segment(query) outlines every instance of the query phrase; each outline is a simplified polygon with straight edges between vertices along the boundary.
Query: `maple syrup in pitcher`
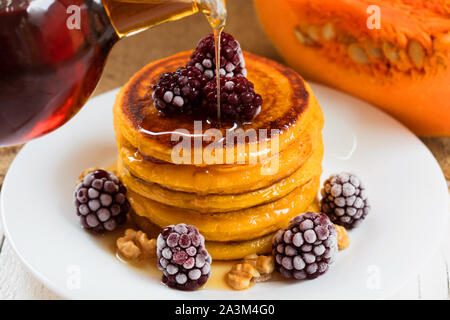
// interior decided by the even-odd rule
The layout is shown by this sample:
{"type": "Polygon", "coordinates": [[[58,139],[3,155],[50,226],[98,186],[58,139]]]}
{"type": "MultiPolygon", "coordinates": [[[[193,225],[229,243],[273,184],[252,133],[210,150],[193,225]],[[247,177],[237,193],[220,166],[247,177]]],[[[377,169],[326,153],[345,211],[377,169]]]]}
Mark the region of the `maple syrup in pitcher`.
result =
{"type": "Polygon", "coordinates": [[[0,0],[0,146],[17,144],[45,134],[64,124],[82,107],[95,88],[99,80],[108,54],[115,43],[120,39],[166,21],[173,21],[202,11],[216,32],[218,38],[226,20],[225,0],[58,0],[0,0]]]}

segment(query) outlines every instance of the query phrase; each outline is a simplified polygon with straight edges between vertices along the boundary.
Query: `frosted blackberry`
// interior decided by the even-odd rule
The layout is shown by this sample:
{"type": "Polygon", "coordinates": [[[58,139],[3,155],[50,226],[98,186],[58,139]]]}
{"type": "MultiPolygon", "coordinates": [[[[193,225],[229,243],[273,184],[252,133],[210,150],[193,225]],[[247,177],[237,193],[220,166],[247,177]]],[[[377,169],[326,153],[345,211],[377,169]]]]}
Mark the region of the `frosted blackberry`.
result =
{"type": "Polygon", "coordinates": [[[113,173],[103,170],[96,170],[85,175],[84,179],[76,188],[74,192],[74,200],[76,208],[76,213],[80,218],[81,223],[84,228],[100,233],[107,231],[113,231],[119,226],[125,223],[130,206],[126,197],[127,189],[113,173]]]}
{"type": "Polygon", "coordinates": [[[368,201],[366,189],[364,187],[359,178],[352,174],[346,173],[341,173],[333,175],[325,181],[323,189],[321,191],[322,196],[321,205],[321,211],[328,215],[331,220],[336,224],[343,226],[347,229],[351,229],[357,227],[365,218],[370,211],[370,205],[368,201]]]}
{"type": "Polygon", "coordinates": [[[154,85],[152,97],[154,101],[154,105],[156,109],[166,114],[170,115],[183,113],[184,114],[191,114],[201,107],[202,103],[202,89],[208,81],[207,77],[200,72],[196,67],[188,67],[186,68],[179,68],[174,72],[166,73],[161,75],[156,85],[154,85]]]}
{"type": "Polygon", "coordinates": [[[338,250],[336,229],[327,216],[322,213],[319,214],[308,212],[292,219],[287,229],[279,231],[275,236],[273,242],[273,252],[275,259],[275,268],[285,277],[299,280],[308,279],[313,279],[325,273],[333,263],[338,250]]]}
{"type": "MultiPolygon", "coordinates": [[[[220,77],[221,95],[220,99],[221,105],[221,114],[222,120],[226,120],[247,121],[252,119],[260,112],[263,101],[261,96],[255,93],[254,85],[243,76],[239,75],[232,78],[220,77]]],[[[207,83],[203,90],[204,95],[206,99],[206,111],[209,116],[215,118],[217,117],[217,83],[215,78],[207,83]]]]}
{"type": "MultiPolygon", "coordinates": [[[[221,48],[220,75],[228,77],[232,77],[236,75],[240,75],[247,76],[247,71],[245,67],[245,62],[240,44],[234,38],[234,37],[226,33],[222,33],[221,38],[221,48]]],[[[194,66],[210,79],[213,79],[216,74],[215,51],[215,44],[214,35],[210,34],[201,40],[198,44],[196,49],[191,56],[190,60],[186,66],[194,66]]]]}
{"type": "Polygon", "coordinates": [[[191,291],[200,287],[206,283],[211,274],[211,257],[205,248],[205,240],[196,227],[184,224],[167,226],[157,238],[157,255],[158,259],[157,264],[158,268],[163,272],[163,282],[170,287],[178,289],[191,291]]]}

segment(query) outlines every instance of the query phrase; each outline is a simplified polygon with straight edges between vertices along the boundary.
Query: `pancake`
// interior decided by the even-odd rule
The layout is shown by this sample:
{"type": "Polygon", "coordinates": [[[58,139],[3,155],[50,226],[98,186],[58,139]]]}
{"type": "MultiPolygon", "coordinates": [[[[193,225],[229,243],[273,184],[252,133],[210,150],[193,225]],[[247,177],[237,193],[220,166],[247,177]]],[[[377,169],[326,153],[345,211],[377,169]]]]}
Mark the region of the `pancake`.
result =
{"type": "Polygon", "coordinates": [[[169,225],[183,223],[196,226],[204,236],[206,240],[222,242],[249,240],[264,236],[277,230],[286,227],[290,219],[302,212],[312,203],[317,195],[320,181],[319,177],[314,177],[304,185],[296,189],[284,197],[271,203],[266,204],[241,210],[224,213],[202,213],[195,211],[168,206],[149,199],[144,198],[131,190],[128,190],[127,196],[134,211],[139,215],[147,218],[159,227],[163,228],[169,225]]]}
{"type": "MultiPolygon", "coordinates": [[[[262,160],[271,156],[272,142],[276,136],[280,151],[284,149],[300,136],[302,131],[310,121],[310,109],[318,104],[310,88],[296,72],[278,63],[246,52],[244,55],[247,63],[248,79],[254,83],[256,92],[261,94],[264,102],[260,112],[251,122],[241,125],[244,131],[252,129],[258,133],[257,152],[249,152],[251,142],[246,141],[243,149],[239,149],[239,144],[234,143],[230,146],[223,145],[224,156],[229,152],[233,153],[235,157],[240,156],[248,163],[255,159],[262,160]],[[264,140],[259,133],[260,128],[266,130],[267,136],[264,140]]],[[[175,163],[172,159],[172,148],[180,142],[172,140],[172,133],[178,129],[182,129],[194,135],[194,119],[186,116],[174,117],[165,117],[154,108],[150,89],[164,72],[173,71],[188,61],[191,52],[185,52],[151,63],[135,74],[127,84],[122,88],[117,97],[114,108],[114,119],[115,129],[141,153],[166,162],[175,163]]],[[[214,122],[202,120],[202,132],[216,127],[223,135],[225,145],[227,141],[226,134],[230,128],[229,124],[222,126],[214,122]]],[[[203,158],[196,164],[194,157],[195,152],[191,152],[191,163],[200,166],[208,165],[203,158]]],[[[204,142],[194,150],[206,153],[205,149],[213,142],[204,142]]]]}
{"type": "Polygon", "coordinates": [[[174,191],[158,184],[154,183],[149,183],[141,179],[134,176],[130,171],[123,167],[123,162],[119,158],[118,165],[118,171],[121,179],[128,189],[133,191],[144,197],[167,205],[185,209],[189,209],[204,213],[217,212],[225,212],[238,210],[256,206],[280,199],[307,182],[313,177],[321,174],[321,160],[323,156],[323,146],[319,145],[314,151],[310,158],[296,171],[291,175],[267,187],[253,191],[237,194],[221,194],[204,196],[193,193],[174,191]]]}
{"type": "MultiPolygon", "coordinates": [[[[238,242],[220,242],[206,241],[206,248],[214,260],[235,260],[244,258],[246,256],[253,254],[269,254],[272,249],[272,239],[276,232],[274,232],[257,239],[238,242]]],[[[155,225],[147,218],[137,215],[132,211],[129,215],[137,227],[147,233],[149,237],[157,237],[162,230],[162,229],[155,225]]],[[[304,212],[318,212],[320,211],[317,200],[308,207],[304,212]]]]}

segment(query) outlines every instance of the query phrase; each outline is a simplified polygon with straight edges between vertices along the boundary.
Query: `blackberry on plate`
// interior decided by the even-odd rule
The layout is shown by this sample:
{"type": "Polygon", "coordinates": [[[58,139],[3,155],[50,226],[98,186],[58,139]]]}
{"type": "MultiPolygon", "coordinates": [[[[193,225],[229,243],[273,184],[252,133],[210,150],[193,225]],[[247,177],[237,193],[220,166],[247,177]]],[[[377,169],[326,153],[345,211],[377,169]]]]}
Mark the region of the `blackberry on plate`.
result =
{"type": "Polygon", "coordinates": [[[130,206],[126,197],[127,189],[113,173],[103,170],[96,170],[84,176],[83,181],[79,183],[74,192],[74,200],[76,208],[76,213],[80,218],[81,223],[84,228],[100,233],[107,231],[112,231],[126,222],[127,216],[130,206]]]}
{"type": "MultiPolygon", "coordinates": [[[[228,120],[247,121],[252,119],[260,112],[263,101],[261,96],[255,93],[254,85],[243,76],[239,75],[231,78],[220,76],[220,100],[221,116],[223,120],[228,120]]],[[[209,116],[216,118],[217,116],[217,82],[215,78],[207,83],[203,90],[204,95],[206,98],[206,111],[209,116]]]]}
{"type": "Polygon", "coordinates": [[[158,268],[163,272],[163,282],[170,287],[178,289],[191,291],[200,287],[206,283],[211,274],[211,265],[212,259],[205,247],[205,240],[196,227],[184,224],[179,224],[175,226],[172,225],[165,228],[157,238],[157,255],[158,259],[157,264],[158,268]]]}
{"type": "Polygon", "coordinates": [[[202,89],[206,84],[208,80],[206,76],[201,73],[196,67],[188,67],[186,68],[179,68],[174,72],[165,73],[161,75],[156,85],[154,85],[152,97],[154,101],[154,105],[156,109],[168,115],[182,113],[187,114],[191,114],[202,105],[202,89]]]}
{"type": "Polygon", "coordinates": [[[341,173],[339,174],[335,174],[325,181],[323,189],[321,191],[322,196],[321,203],[321,211],[328,215],[331,220],[336,224],[343,226],[347,229],[351,229],[357,227],[365,218],[370,211],[370,205],[368,201],[366,189],[365,188],[358,177],[349,173],[341,173]]]}
{"type": "MultiPolygon", "coordinates": [[[[240,75],[247,76],[247,71],[245,67],[245,62],[240,44],[235,40],[233,36],[223,32],[221,36],[221,48],[220,75],[228,77],[232,77],[236,75],[240,75]]],[[[194,66],[210,79],[213,79],[216,74],[215,51],[215,44],[214,35],[210,34],[201,40],[198,44],[196,49],[192,54],[187,66],[194,66]]]]}
{"type": "Polygon", "coordinates": [[[290,224],[287,229],[278,231],[273,240],[273,252],[275,259],[275,267],[285,278],[293,278],[298,280],[309,279],[313,279],[325,273],[333,263],[338,250],[337,235],[335,227],[328,217],[322,213],[318,214],[311,212],[300,215],[291,220],[290,224]]]}

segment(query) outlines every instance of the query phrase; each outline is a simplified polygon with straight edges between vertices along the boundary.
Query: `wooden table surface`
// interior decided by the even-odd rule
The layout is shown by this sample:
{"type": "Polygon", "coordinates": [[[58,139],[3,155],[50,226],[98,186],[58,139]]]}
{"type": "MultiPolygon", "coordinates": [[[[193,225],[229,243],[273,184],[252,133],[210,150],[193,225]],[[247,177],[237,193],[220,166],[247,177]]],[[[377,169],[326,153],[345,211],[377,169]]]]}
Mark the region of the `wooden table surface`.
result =
{"type": "MultiPolygon", "coordinates": [[[[132,37],[120,41],[113,49],[109,57],[101,80],[94,94],[99,94],[121,86],[137,71],[151,61],[185,50],[194,48],[199,39],[211,31],[203,15],[196,15],[183,20],[158,26],[132,37]]],[[[0,299],[56,299],[60,298],[40,283],[26,270],[13,251],[2,231],[2,227],[0,222],[0,299]]],[[[441,248],[437,248],[437,252],[433,259],[427,263],[427,267],[393,297],[401,299],[449,299],[450,236],[447,236],[441,248]]],[[[228,0],[229,16],[226,31],[237,36],[244,49],[281,62],[282,60],[260,28],[250,0],[228,0]]],[[[421,138],[438,160],[447,179],[450,180],[450,137],[441,138],[421,138]]],[[[11,162],[21,146],[0,149],[0,185],[11,162]]]]}

